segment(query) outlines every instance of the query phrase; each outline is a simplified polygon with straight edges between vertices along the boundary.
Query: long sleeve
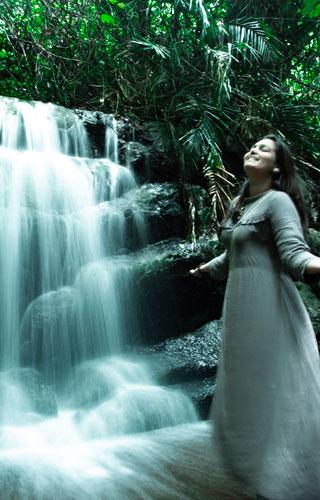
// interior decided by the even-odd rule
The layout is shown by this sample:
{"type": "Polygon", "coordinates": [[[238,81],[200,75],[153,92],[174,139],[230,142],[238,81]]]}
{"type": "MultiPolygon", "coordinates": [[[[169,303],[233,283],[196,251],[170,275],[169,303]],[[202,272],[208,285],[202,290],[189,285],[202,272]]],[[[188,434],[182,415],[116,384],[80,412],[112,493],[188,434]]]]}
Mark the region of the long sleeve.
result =
{"type": "Polygon", "coordinates": [[[227,251],[224,251],[222,254],[216,257],[207,263],[210,269],[210,276],[214,279],[223,279],[227,276],[229,265],[227,251]]]}
{"type": "Polygon", "coordinates": [[[269,208],[271,225],[276,244],[280,258],[285,269],[293,276],[300,281],[305,281],[304,272],[305,268],[308,262],[314,257],[304,238],[300,218],[297,210],[289,195],[279,191],[271,200],[269,208]]]}

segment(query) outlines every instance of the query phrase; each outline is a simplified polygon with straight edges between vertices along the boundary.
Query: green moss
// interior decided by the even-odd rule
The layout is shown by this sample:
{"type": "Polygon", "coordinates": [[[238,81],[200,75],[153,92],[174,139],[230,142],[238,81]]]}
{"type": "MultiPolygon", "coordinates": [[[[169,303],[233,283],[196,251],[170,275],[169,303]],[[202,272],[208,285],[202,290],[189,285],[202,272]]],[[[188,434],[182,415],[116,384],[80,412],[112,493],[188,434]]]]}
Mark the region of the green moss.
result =
{"type": "Polygon", "coordinates": [[[302,299],[306,307],[312,321],[313,325],[316,335],[320,335],[320,300],[315,294],[312,290],[310,286],[304,283],[296,283],[296,284],[302,299]]]}

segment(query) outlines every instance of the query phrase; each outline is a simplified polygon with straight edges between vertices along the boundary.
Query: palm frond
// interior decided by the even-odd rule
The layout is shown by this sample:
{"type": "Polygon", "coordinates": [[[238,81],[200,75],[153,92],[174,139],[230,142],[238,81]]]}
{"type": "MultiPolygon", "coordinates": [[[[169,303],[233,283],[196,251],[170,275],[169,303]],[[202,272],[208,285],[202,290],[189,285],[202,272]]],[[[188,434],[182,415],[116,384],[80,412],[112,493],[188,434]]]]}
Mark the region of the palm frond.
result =
{"type": "Polygon", "coordinates": [[[212,131],[212,136],[218,131],[222,131],[227,129],[229,120],[230,119],[226,112],[217,107],[212,104],[213,100],[212,96],[204,94],[201,98],[190,97],[183,102],[178,103],[176,106],[176,110],[188,118],[198,119],[199,124],[197,128],[201,129],[205,134],[210,128],[212,131]]]}
{"type": "Polygon", "coordinates": [[[280,53],[275,47],[276,37],[273,35],[273,43],[271,43],[269,30],[267,30],[256,20],[244,17],[232,21],[229,25],[229,29],[230,37],[233,43],[234,48],[247,62],[252,62],[252,60],[260,60],[266,63],[274,61],[280,53]]]}
{"type": "Polygon", "coordinates": [[[190,0],[189,7],[190,12],[193,9],[198,12],[200,13],[202,21],[204,31],[210,24],[208,17],[207,11],[203,0],[190,0]]]}
{"type": "Polygon", "coordinates": [[[139,40],[131,40],[131,43],[137,44],[143,46],[143,50],[147,50],[155,52],[157,55],[165,59],[169,58],[170,56],[170,51],[165,47],[161,45],[157,44],[154,43],[149,40],[143,39],[143,38],[139,40]]]}
{"type": "Polygon", "coordinates": [[[236,60],[231,51],[231,44],[228,43],[226,49],[226,50],[212,48],[207,45],[205,47],[205,57],[206,71],[210,74],[212,78],[218,80],[219,89],[218,93],[220,97],[223,91],[227,99],[231,98],[230,97],[231,91],[231,87],[229,75],[232,60],[236,60]]]}
{"type": "Polygon", "coordinates": [[[194,152],[199,158],[200,156],[202,151],[203,145],[203,138],[202,134],[201,129],[200,127],[197,127],[190,130],[180,138],[180,140],[189,154],[193,154],[194,152]]]}
{"type": "Polygon", "coordinates": [[[207,156],[205,164],[203,168],[203,173],[208,183],[209,194],[211,198],[211,216],[213,224],[217,230],[217,220],[219,215],[224,216],[225,206],[230,202],[231,196],[231,190],[235,184],[235,178],[233,175],[226,171],[221,158],[220,151],[216,149],[217,150],[211,150],[207,156]],[[231,176],[234,182],[231,182],[226,178],[231,176]]]}
{"type": "Polygon", "coordinates": [[[214,124],[207,114],[205,114],[200,122],[198,126],[188,131],[185,135],[180,138],[181,143],[183,144],[186,150],[190,154],[194,154],[199,157],[203,154],[209,149],[213,149],[215,151],[219,151],[219,147],[217,142],[216,135],[217,132],[215,128],[214,124]]]}

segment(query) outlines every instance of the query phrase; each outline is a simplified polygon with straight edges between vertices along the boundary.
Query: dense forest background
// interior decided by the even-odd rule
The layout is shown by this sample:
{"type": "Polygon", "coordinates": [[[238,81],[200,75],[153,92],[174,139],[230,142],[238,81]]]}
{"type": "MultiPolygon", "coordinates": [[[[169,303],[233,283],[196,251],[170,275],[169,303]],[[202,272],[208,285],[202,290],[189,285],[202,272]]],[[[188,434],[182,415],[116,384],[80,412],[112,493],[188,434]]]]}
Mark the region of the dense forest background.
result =
{"type": "Polygon", "coordinates": [[[291,144],[301,172],[305,178],[318,179],[320,132],[320,78],[319,73],[320,51],[319,29],[320,0],[287,0],[279,2],[249,0],[1,0],[0,12],[0,94],[28,100],[50,101],[67,107],[92,109],[127,117],[134,123],[148,122],[156,132],[159,142],[175,156],[182,177],[187,182],[192,171],[200,172],[212,198],[212,216],[216,215],[237,185],[237,173],[234,166],[249,144],[264,133],[275,132],[285,137],[291,144]]]}

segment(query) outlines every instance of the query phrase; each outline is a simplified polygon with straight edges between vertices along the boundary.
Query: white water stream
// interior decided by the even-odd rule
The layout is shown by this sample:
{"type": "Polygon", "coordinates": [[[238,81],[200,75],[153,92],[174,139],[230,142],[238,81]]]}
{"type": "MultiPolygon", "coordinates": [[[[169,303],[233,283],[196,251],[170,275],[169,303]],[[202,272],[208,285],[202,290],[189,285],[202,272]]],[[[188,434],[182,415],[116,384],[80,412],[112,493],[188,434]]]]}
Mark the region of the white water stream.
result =
{"type": "MultiPolygon", "coordinates": [[[[223,483],[210,471],[209,428],[206,423],[199,423],[193,403],[182,392],[157,385],[151,367],[124,354],[124,346],[139,336],[139,305],[136,299],[136,286],[129,259],[122,255],[127,235],[126,220],[120,205],[122,197],[137,186],[129,167],[118,165],[117,120],[111,119],[112,128],[106,127],[106,159],[93,160],[85,128],[76,113],[51,104],[29,103],[3,98],[0,102],[0,396],[0,500],[88,499],[185,498],[241,498],[229,484],[223,483]]],[[[133,215],[136,237],[143,245],[146,237],[143,219],[138,212],[133,215]]]]}

